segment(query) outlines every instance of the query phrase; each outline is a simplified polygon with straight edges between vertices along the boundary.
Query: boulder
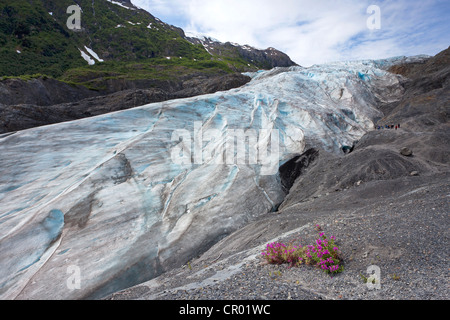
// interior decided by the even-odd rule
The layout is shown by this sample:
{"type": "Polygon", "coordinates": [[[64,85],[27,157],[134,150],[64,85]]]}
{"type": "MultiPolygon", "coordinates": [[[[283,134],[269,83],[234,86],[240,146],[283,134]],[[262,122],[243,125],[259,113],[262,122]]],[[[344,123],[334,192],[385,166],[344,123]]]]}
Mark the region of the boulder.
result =
{"type": "Polygon", "coordinates": [[[408,157],[413,155],[413,151],[410,149],[406,147],[402,148],[400,151],[401,155],[406,156],[408,157]]]}

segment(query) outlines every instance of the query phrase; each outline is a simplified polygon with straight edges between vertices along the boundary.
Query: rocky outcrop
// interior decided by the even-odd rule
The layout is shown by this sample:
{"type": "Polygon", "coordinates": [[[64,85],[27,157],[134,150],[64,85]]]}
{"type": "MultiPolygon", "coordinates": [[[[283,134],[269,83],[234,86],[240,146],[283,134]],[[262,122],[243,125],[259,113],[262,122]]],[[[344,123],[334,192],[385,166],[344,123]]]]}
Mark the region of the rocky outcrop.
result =
{"type": "Polygon", "coordinates": [[[270,48],[263,50],[258,49],[248,46],[238,46],[238,50],[240,55],[246,60],[262,65],[269,69],[277,67],[285,67],[296,66],[297,64],[291,60],[288,55],[274,48],[270,48]]]}
{"type": "Polygon", "coordinates": [[[409,157],[413,155],[413,151],[410,149],[406,147],[402,148],[401,147],[400,153],[404,156],[405,156],[409,157]]]}
{"type": "Polygon", "coordinates": [[[100,93],[89,89],[83,86],[73,85],[50,78],[44,77],[41,77],[29,80],[13,79],[8,79],[0,81],[0,103],[4,106],[26,104],[40,106],[49,106],[63,103],[79,101],[83,99],[100,95],[100,93]]]}
{"type": "Polygon", "coordinates": [[[283,188],[288,193],[291,188],[299,176],[301,176],[305,171],[317,158],[319,154],[319,150],[313,148],[306,151],[305,153],[290,160],[281,166],[279,170],[279,174],[283,188]]]}
{"type": "MultiPolygon", "coordinates": [[[[405,92],[401,100],[379,106],[386,116],[379,121],[381,125],[396,123],[401,123],[402,128],[406,125],[412,131],[421,131],[424,127],[428,131],[440,130],[442,124],[446,124],[450,116],[448,105],[450,98],[450,92],[448,89],[450,81],[450,48],[431,58],[422,63],[416,64],[400,64],[404,71],[400,72],[405,76],[402,80],[405,92]]],[[[395,72],[396,65],[390,69],[395,72]]]]}
{"type": "Polygon", "coordinates": [[[416,61],[398,63],[393,65],[388,68],[388,71],[394,73],[404,76],[409,79],[417,79],[438,72],[444,72],[450,65],[450,47],[446,50],[444,50],[433,57],[424,58],[424,59],[416,61]]]}
{"type": "Polygon", "coordinates": [[[277,67],[285,67],[298,66],[295,62],[291,60],[288,55],[274,48],[268,48],[264,50],[255,48],[248,45],[244,45],[228,42],[224,43],[210,37],[204,36],[187,36],[183,34],[185,39],[194,44],[200,44],[212,55],[228,58],[235,58],[242,59],[248,62],[251,71],[256,65],[258,68],[269,69],[277,67]]]}
{"type": "Polygon", "coordinates": [[[136,80],[135,81],[109,80],[105,83],[106,89],[99,91],[89,90],[82,86],[74,86],[52,79],[41,78],[28,81],[15,79],[0,82],[1,99],[0,104],[0,134],[27,129],[39,126],[75,120],[117,111],[124,110],[152,103],[213,93],[239,87],[249,82],[250,78],[238,73],[239,74],[218,75],[209,77],[204,75],[191,77],[177,81],[136,80]]]}

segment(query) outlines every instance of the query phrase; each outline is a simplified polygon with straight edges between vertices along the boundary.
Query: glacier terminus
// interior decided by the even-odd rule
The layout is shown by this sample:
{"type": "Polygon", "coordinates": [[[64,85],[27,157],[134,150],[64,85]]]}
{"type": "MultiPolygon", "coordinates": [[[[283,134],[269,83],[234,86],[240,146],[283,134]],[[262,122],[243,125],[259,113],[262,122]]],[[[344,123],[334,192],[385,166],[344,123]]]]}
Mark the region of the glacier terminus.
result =
{"type": "Polygon", "coordinates": [[[247,74],[253,79],[242,87],[212,94],[151,104],[132,109],[80,120],[39,127],[0,136],[0,299],[68,299],[101,298],[116,291],[141,283],[188,262],[231,233],[262,215],[275,211],[285,196],[277,173],[280,166],[312,146],[340,154],[342,146],[351,145],[374,127],[374,122],[382,116],[375,106],[381,102],[395,101],[402,93],[399,76],[384,71],[385,67],[397,59],[389,60],[340,62],[306,68],[300,67],[279,68],[247,74]],[[67,285],[75,266],[79,279],[74,286],[67,285]]]}

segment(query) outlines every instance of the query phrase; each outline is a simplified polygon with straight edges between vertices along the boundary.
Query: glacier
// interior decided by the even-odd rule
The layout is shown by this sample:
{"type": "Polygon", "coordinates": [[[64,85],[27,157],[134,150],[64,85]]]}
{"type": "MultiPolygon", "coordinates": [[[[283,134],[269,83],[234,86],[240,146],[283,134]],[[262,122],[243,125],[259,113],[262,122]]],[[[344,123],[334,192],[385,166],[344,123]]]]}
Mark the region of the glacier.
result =
{"type": "Polygon", "coordinates": [[[312,146],[340,154],[342,145],[350,145],[373,128],[375,120],[383,116],[376,108],[378,103],[396,100],[402,93],[399,76],[383,71],[390,60],[337,62],[321,66],[281,68],[247,74],[253,79],[247,85],[229,91],[147,105],[132,109],[80,120],[0,135],[0,299],[95,299],[153,278],[196,257],[223,238],[264,214],[274,212],[285,196],[277,171],[278,167],[312,146]],[[69,285],[74,265],[79,271],[79,289],[69,285]]]}

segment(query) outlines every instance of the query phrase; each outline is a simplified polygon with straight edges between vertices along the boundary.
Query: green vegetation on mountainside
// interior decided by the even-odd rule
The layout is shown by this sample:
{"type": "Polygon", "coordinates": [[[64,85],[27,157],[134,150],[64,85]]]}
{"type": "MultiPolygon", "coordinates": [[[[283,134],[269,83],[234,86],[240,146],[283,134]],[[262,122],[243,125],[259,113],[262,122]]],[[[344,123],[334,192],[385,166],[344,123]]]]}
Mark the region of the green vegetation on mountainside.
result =
{"type": "Polygon", "coordinates": [[[41,74],[65,81],[97,87],[102,80],[114,78],[125,79],[171,79],[181,76],[197,73],[225,73],[248,70],[248,62],[237,55],[229,57],[211,55],[200,45],[195,45],[182,38],[182,30],[166,24],[143,10],[131,10],[105,0],[0,0],[0,77],[20,77],[26,79],[28,75],[41,74]],[[82,8],[81,21],[81,30],[75,31],[68,28],[66,23],[71,14],[67,12],[67,8],[77,3],[82,8]],[[94,50],[105,61],[91,66],[82,58],[80,49],[86,52],[85,46],[94,50]]]}

